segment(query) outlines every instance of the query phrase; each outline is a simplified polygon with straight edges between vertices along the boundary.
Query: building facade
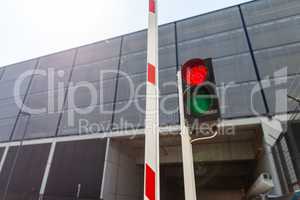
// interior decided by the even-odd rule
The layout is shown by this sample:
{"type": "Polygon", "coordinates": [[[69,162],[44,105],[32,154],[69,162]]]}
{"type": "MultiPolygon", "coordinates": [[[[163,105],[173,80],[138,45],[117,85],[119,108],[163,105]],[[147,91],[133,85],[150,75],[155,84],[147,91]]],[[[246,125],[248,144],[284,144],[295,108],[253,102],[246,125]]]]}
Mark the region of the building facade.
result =
{"type": "MultiPolygon", "coordinates": [[[[1,199],[89,199],[120,200],[142,199],[143,191],[144,135],[147,30],[137,32],[11,65],[0,68],[0,191],[1,199]]],[[[299,127],[298,117],[299,107],[297,101],[290,99],[288,95],[298,98],[300,93],[300,2],[296,0],[258,0],[159,26],[159,65],[161,153],[161,199],[184,199],[181,150],[180,139],[177,81],[176,73],[184,62],[192,58],[212,58],[221,112],[220,125],[224,131],[214,140],[194,144],[193,148],[198,199],[241,199],[259,174],[266,172],[272,174],[275,185],[271,195],[282,196],[298,188],[300,172],[299,127]],[[272,124],[280,125],[280,129],[272,129],[272,124]]]]}

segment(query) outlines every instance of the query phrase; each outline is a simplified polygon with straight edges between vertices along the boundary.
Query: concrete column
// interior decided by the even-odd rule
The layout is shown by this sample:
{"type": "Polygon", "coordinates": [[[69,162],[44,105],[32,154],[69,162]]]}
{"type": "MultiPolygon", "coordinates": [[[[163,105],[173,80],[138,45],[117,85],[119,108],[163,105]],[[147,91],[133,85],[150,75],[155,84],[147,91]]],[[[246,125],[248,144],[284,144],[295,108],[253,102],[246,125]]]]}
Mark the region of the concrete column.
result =
{"type": "Polygon", "coordinates": [[[281,135],[283,130],[280,121],[274,119],[262,118],[261,121],[262,128],[264,140],[264,154],[261,158],[259,162],[259,167],[258,171],[261,173],[262,172],[266,172],[270,174],[271,174],[275,186],[272,192],[272,194],[277,195],[283,195],[283,193],[278,173],[276,168],[274,156],[272,150],[272,146],[275,145],[277,138],[281,135]]]}
{"type": "Polygon", "coordinates": [[[265,157],[266,167],[267,172],[269,172],[272,176],[274,182],[274,186],[275,186],[272,192],[277,195],[283,195],[283,192],[281,188],[281,185],[279,177],[276,166],[275,165],[274,155],[273,154],[270,146],[269,145],[265,145],[265,157]]]}

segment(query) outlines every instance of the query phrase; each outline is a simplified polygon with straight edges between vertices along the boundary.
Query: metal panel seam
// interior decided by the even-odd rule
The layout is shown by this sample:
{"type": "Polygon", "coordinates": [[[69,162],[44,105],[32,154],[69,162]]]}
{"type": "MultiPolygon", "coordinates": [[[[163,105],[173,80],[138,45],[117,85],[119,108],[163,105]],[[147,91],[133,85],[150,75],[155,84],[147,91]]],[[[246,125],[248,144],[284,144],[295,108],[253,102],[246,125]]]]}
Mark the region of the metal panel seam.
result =
{"type": "MultiPolygon", "coordinates": [[[[12,141],[16,127],[18,122],[23,109],[23,105],[22,105],[19,111],[16,119],[11,133],[9,139],[9,141],[12,141]]],[[[27,87],[25,95],[24,95],[22,103],[24,104],[25,100],[26,102],[27,96],[30,94],[28,94],[31,87],[31,85],[33,81],[33,73],[30,78],[30,80],[28,84],[28,87],[27,87]]],[[[38,66],[39,66],[40,60],[42,58],[38,58],[36,61],[35,67],[34,67],[33,71],[37,70],[38,66]]],[[[29,123],[29,122],[30,121],[26,122],[29,123]]],[[[23,138],[22,138],[23,140],[25,139],[23,138]]]]}
{"type": "Polygon", "coordinates": [[[68,83],[66,89],[63,103],[61,113],[60,112],[59,117],[55,133],[56,138],[58,135],[59,130],[63,115],[64,111],[65,111],[64,108],[67,101],[68,94],[70,83],[72,79],[73,72],[76,64],[76,60],[78,55],[79,48],[77,48],[76,47],[75,52],[72,65],[69,76],[68,83]]]}
{"type": "Polygon", "coordinates": [[[119,56],[117,72],[116,79],[115,91],[113,103],[112,114],[110,129],[111,130],[113,129],[114,125],[113,126],[115,118],[116,100],[117,102],[118,89],[120,74],[119,75],[121,64],[122,56],[122,52],[124,36],[121,37],[120,45],[119,56]]]}
{"type": "Polygon", "coordinates": [[[257,80],[261,89],[261,93],[263,100],[264,105],[266,110],[266,114],[268,115],[270,114],[269,105],[268,107],[266,96],[264,91],[263,86],[261,82],[261,75],[260,77],[258,66],[255,57],[254,52],[253,50],[251,41],[247,28],[243,13],[240,5],[237,7],[239,8],[240,16],[242,20],[243,29],[245,34],[249,49],[250,53],[253,63],[253,64],[257,78],[257,80]]]}

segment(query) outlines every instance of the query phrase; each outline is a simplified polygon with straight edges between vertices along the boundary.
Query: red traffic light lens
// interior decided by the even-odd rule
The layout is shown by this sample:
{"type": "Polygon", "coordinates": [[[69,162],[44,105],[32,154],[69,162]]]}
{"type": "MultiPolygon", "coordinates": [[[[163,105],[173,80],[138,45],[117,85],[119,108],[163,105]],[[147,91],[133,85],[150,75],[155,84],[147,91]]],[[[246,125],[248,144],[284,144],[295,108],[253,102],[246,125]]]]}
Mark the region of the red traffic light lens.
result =
{"type": "Polygon", "coordinates": [[[185,83],[191,86],[195,86],[203,83],[207,80],[208,74],[208,69],[206,66],[204,61],[200,59],[193,59],[191,60],[190,60],[183,65],[182,72],[182,77],[185,83]]]}

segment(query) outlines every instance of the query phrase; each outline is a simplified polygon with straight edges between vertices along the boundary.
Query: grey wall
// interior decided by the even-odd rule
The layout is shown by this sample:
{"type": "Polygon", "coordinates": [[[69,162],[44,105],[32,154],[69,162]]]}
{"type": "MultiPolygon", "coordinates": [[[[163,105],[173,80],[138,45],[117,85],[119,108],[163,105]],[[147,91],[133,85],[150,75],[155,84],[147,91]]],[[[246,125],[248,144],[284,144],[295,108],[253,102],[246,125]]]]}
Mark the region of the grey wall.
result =
{"type": "MultiPolygon", "coordinates": [[[[286,95],[277,93],[279,89],[289,88],[286,93],[298,95],[299,93],[295,88],[299,85],[300,41],[300,2],[296,0],[260,0],[190,18],[160,26],[159,31],[159,37],[160,109],[168,111],[160,114],[160,126],[179,124],[176,72],[184,62],[191,58],[197,57],[204,58],[212,57],[221,108],[221,117],[225,119],[267,114],[267,110],[263,100],[265,96],[267,106],[271,114],[293,111],[296,105],[286,99],[286,95]],[[266,87],[262,94],[259,83],[266,87]],[[286,75],[281,69],[287,66],[286,75]]],[[[25,139],[81,134],[138,128],[144,128],[145,92],[146,70],[146,42],[147,34],[146,30],[137,32],[95,43],[6,67],[0,69],[0,125],[1,129],[0,140],[5,141],[12,139],[18,140],[23,137],[25,125],[29,123],[25,139]],[[46,70],[47,74],[54,73],[54,86],[49,85],[46,76],[37,74],[26,79],[21,88],[21,97],[27,106],[38,108],[49,104],[49,98],[53,100],[54,109],[46,109],[46,113],[33,115],[28,119],[19,113],[20,109],[16,105],[14,101],[13,89],[16,79],[24,70],[34,69],[39,70],[46,70]],[[85,86],[77,87],[73,85],[84,82],[90,84],[98,91],[97,101],[92,103],[89,89],[85,86]],[[79,129],[80,119],[88,120],[93,126],[88,129],[79,129]],[[91,109],[91,113],[79,113],[74,111],[87,107],[91,109]],[[133,84],[133,90],[129,88],[130,80],[133,84]],[[74,96],[74,105],[69,100],[74,96]]]]}

